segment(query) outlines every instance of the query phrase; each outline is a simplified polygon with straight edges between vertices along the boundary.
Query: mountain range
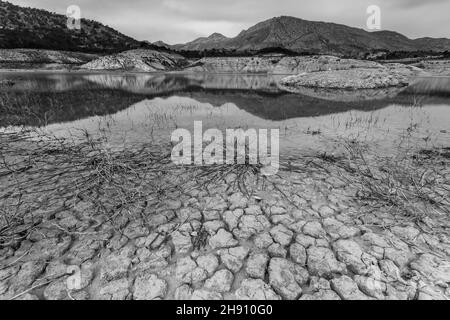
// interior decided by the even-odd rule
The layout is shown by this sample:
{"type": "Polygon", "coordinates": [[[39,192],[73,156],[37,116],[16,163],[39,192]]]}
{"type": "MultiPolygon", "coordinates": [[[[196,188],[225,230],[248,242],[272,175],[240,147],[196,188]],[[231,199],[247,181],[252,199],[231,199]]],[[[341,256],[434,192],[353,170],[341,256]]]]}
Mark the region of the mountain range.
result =
{"type": "Polygon", "coordinates": [[[450,39],[421,38],[412,40],[399,33],[391,31],[382,31],[368,32],[364,30],[339,24],[323,22],[315,22],[287,16],[280,16],[261,22],[242,32],[233,38],[228,38],[220,34],[215,33],[208,37],[199,38],[191,42],[170,46],[178,50],[213,50],[257,51],[267,48],[283,48],[299,53],[328,54],[341,54],[355,56],[363,52],[384,51],[430,51],[441,52],[450,50],[450,39]]]}
{"type": "Polygon", "coordinates": [[[233,38],[229,38],[219,33],[214,33],[208,37],[203,37],[184,44],[169,45],[161,41],[152,44],[146,41],[142,42],[134,39],[98,22],[92,20],[82,19],[80,30],[69,30],[66,25],[67,20],[66,16],[38,9],[21,7],[4,1],[0,1],[0,49],[21,48],[60,50],[100,53],[110,53],[139,48],[147,48],[183,52],[221,51],[225,53],[254,53],[273,48],[281,49],[300,54],[325,54],[351,56],[358,56],[379,51],[396,52],[400,51],[415,52],[419,51],[434,52],[450,51],[450,39],[440,39],[428,38],[410,39],[399,33],[391,31],[368,32],[364,30],[339,24],[323,22],[315,22],[287,16],[276,17],[259,23],[243,31],[233,38]]]}

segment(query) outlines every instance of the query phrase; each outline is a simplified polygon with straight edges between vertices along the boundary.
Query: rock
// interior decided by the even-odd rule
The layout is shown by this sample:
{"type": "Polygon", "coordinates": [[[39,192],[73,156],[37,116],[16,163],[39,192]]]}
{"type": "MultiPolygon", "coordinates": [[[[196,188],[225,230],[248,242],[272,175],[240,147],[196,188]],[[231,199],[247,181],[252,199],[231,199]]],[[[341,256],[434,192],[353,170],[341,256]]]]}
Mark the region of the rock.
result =
{"type": "Polygon", "coordinates": [[[182,285],[175,290],[174,297],[175,300],[190,300],[192,295],[193,291],[189,285],[185,284],[183,285],[182,285]]]}
{"type": "Polygon", "coordinates": [[[281,245],[284,246],[288,245],[291,241],[293,236],[293,232],[286,228],[285,226],[281,225],[277,225],[270,230],[270,233],[273,239],[281,245]]]}
{"type": "Polygon", "coordinates": [[[204,288],[211,291],[223,293],[223,292],[227,292],[231,290],[231,286],[233,282],[234,278],[233,274],[228,270],[224,269],[216,272],[211,278],[207,279],[205,283],[204,288]]]}
{"type": "Polygon", "coordinates": [[[40,260],[38,261],[29,261],[22,264],[20,270],[15,276],[10,278],[10,282],[9,289],[10,292],[16,294],[29,289],[37,278],[43,271],[45,267],[45,262],[40,260]]]}
{"type": "Polygon", "coordinates": [[[298,298],[302,292],[301,285],[305,283],[308,279],[308,272],[304,269],[287,260],[279,258],[272,258],[269,264],[268,273],[269,271],[269,280],[270,284],[275,290],[279,294],[284,298],[289,300],[293,300],[298,298]]]}
{"type": "Polygon", "coordinates": [[[191,300],[223,300],[223,298],[221,294],[216,292],[211,292],[207,290],[201,289],[199,289],[194,291],[191,297],[191,300]]]}
{"type": "Polygon", "coordinates": [[[43,295],[46,300],[65,300],[69,298],[68,295],[68,287],[66,281],[63,279],[50,283],[44,290],[43,295]]]}
{"type": "Polygon", "coordinates": [[[182,233],[178,231],[174,231],[171,235],[172,241],[173,244],[177,253],[182,254],[186,253],[192,250],[193,249],[193,245],[191,239],[191,237],[182,233]]]}
{"type": "Polygon", "coordinates": [[[215,272],[219,265],[219,263],[218,259],[215,255],[211,254],[206,255],[198,257],[196,261],[197,261],[197,265],[207,271],[208,275],[209,276],[210,276],[215,272]]]}
{"type": "Polygon", "coordinates": [[[230,210],[234,210],[238,208],[242,209],[246,208],[248,201],[246,197],[241,193],[235,193],[228,197],[228,201],[230,204],[230,210]]]}
{"type": "Polygon", "coordinates": [[[442,259],[430,254],[423,254],[416,260],[410,263],[410,268],[418,272],[431,282],[440,285],[450,284],[450,261],[442,259]]]}
{"type": "Polygon", "coordinates": [[[138,221],[133,221],[128,224],[125,229],[124,228],[123,234],[130,239],[135,239],[140,237],[147,236],[149,233],[149,229],[142,225],[142,222],[138,221]]]}
{"type": "Polygon", "coordinates": [[[307,263],[308,269],[311,274],[319,276],[331,277],[333,274],[338,273],[336,274],[342,273],[346,270],[345,265],[337,260],[334,254],[330,249],[321,247],[311,247],[307,249],[307,256],[308,254],[307,263]]]}
{"type": "Polygon", "coordinates": [[[233,235],[224,229],[220,229],[217,233],[217,234],[213,236],[209,239],[209,243],[210,245],[213,249],[220,248],[227,248],[235,246],[239,243],[238,242],[237,240],[233,238],[233,235]]]}
{"type": "Polygon", "coordinates": [[[246,272],[250,277],[264,279],[268,261],[269,260],[269,256],[265,253],[261,253],[253,252],[249,257],[247,261],[246,270],[246,272]]]}
{"type": "Polygon", "coordinates": [[[327,301],[334,300],[341,300],[341,299],[334,291],[330,290],[324,290],[322,289],[318,291],[311,294],[307,294],[300,296],[302,297],[298,300],[323,300],[327,301]]]}
{"type": "Polygon", "coordinates": [[[135,268],[135,269],[139,270],[158,269],[166,267],[168,263],[166,259],[171,256],[171,247],[167,245],[157,250],[149,250],[145,248],[138,249],[136,255],[138,259],[138,263],[135,268]]]}
{"type": "Polygon", "coordinates": [[[233,248],[221,250],[218,253],[220,256],[222,262],[227,268],[235,273],[239,271],[242,268],[244,259],[246,258],[249,252],[250,251],[246,248],[242,247],[237,247],[233,248]]]}
{"type": "Polygon", "coordinates": [[[287,250],[284,247],[277,243],[274,243],[268,247],[268,252],[271,257],[275,257],[286,258],[287,254],[287,250]]]}
{"type": "Polygon", "coordinates": [[[303,228],[303,233],[314,238],[323,238],[326,236],[326,232],[323,229],[321,224],[317,221],[313,221],[305,224],[303,228]]]}
{"type": "Polygon", "coordinates": [[[297,243],[295,243],[291,245],[289,249],[289,253],[292,260],[296,263],[302,266],[305,266],[306,264],[307,256],[306,249],[301,245],[297,243]]]}
{"type": "Polygon", "coordinates": [[[135,300],[153,300],[158,298],[163,299],[167,293],[168,286],[166,281],[158,278],[155,274],[143,274],[145,275],[140,275],[136,278],[134,287],[135,287],[133,296],[135,300]]]}
{"type": "Polygon", "coordinates": [[[224,220],[228,226],[228,229],[231,231],[237,227],[240,219],[244,213],[243,209],[236,209],[233,211],[228,211],[224,212],[223,217],[224,220]]]}
{"type": "Polygon", "coordinates": [[[173,70],[185,63],[185,58],[179,55],[160,51],[145,49],[134,49],[111,55],[106,56],[102,56],[87,63],[81,66],[82,69],[97,70],[115,70],[140,71],[149,72],[173,70]]]}
{"type": "Polygon", "coordinates": [[[390,229],[392,233],[393,233],[401,238],[403,238],[409,241],[414,241],[420,233],[420,231],[410,226],[406,227],[395,226],[390,229]]]}
{"type": "Polygon", "coordinates": [[[206,231],[211,235],[212,235],[216,234],[219,229],[225,228],[225,225],[223,221],[219,220],[211,220],[213,221],[208,221],[203,223],[203,226],[206,231]]]}
{"type": "Polygon", "coordinates": [[[296,76],[290,76],[281,80],[282,87],[292,88],[303,87],[308,87],[334,89],[372,89],[403,86],[409,85],[409,77],[414,76],[414,72],[404,70],[399,68],[393,70],[389,68],[381,66],[377,68],[362,68],[345,70],[323,71],[300,74],[296,76]]]}
{"type": "Polygon", "coordinates": [[[197,266],[197,265],[194,260],[193,260],[189,257],[185,257],[177,260],[176,273],[177,278],[181,280],[181,281],[190,282],[191,276],[190,278],[190,274],[197,266]]]}
{"type": "Polygon", "coordinates": [[[241,239],[248,239],[252,236],[262,232],[267,228],[268,228],[272,225],[267,218],[261,214],[255,215],[257,214],[248,214],[241,217],[239,224],[239,229],[240,230],[236,229],[232,232],[241,239]]]}
{"type": "Polygon", "coordinates": [[[326,230],[330,236],[334,239],[340,239],[338,238],[345,239],[350,238],[356,236],[361,231],[357,228],[352,226],[347,226],[343,223],[333,218],[326,218],[328,219],[324,219],[323,224],[326,230]]]}
{"type": "Polygon", "coordinates": [[[279,296],[272,290],[270,286],[260,279],[244,279],[235,294],[237,300],[280,300],[280,296],[279,296]]]}
{"type": "Polygon", "coordinates": [[[255,236],[254,241],[255,246],[260,249],[265,249],[267,248],[274,243],[272,238],[270,234],[268,232],[264,232],[255,236]]]}
{"type": "Polygon", "coordinates": [[[195,220],[200,220],[202,219],[202,215],[200,211],[198,209],[194,208],[183,208],[181,209],[176,211],[177,216],[180,221],[184,223],[185,222],[195,220]]]}
{"type": "Polygon", "coordinates": [[[120,279],[107,283],[101,287],[99,292],[100,296],[100,300],[125,300],[127,299],[130,292],[129,291],[129,284],[127,279],[120,279]]]}
{"type": "Polygon", "coordinates": [[[250,205],[249,207],[244,210],[246,215],[262,215],[263,213],[261,207],[257,205],[250,205]]]}
{"type": "Polygon", "coordinates": [[[110,281],[119,279],[126,276],[129,268],[131,264],[131,259],[124,255],[119,252],[115,252],[108,255],[104,260],[101,267],[101,278],[106,281],[110,281]]]}
{"type": "Polygon", "coordinates": [[[197,268],[197,263],[189,257],[186,257],[178,259],[175,272],[177,278],[183,282],[188,283],[193,283],[201,281],[207,278],[207,274],[206,270],[199,268],[200,270],[195,271],[197,268]],[[205,275],[201,275],[202,269],[204,274],[205,275]]]}
{"type": "Polygon", "coordinates": [[[385,297],[384,293],[385,293],[387,289],[386,284],[380,281],[380,279],[375,279],[372,277],[367,277],[356,275],[354,279],[358,286],[361,291],[365,294],[374,298],[381,300],[385,299],[385,297]]]}
{"type": "Polygon", "coordinates": [[[367,267],[361,259],[363,252],[360,246],[355,242],[351,240],[339,240],[333,244],[333,247],[339,260],[346,264],[352,272],[362,275],[366,273],[367,267]]]}
{"type": "Polygon", "coordinates": [[[334,291],[344,300],[367,300],[371,299],[371,298],[363,294],[358,288],[357,284],[349,277],[344,275],[339,278],[335,278],[331,280],[331,286],[334,291]]]}
{"type": "Polygon", "coordinates": [[[311,246],[314,246],[316,242],[315,238],[301,234],[300,234],[296,236],[295,242],[301,244],[303,247],[308,248],[311,246]]]}
{"type": "Polygon", "coordinates": [[[321,217],[324,218],[330,217],[334,215],[335,211],[331,208],[328,206],[321,206],[318,211],[321,217]]]}

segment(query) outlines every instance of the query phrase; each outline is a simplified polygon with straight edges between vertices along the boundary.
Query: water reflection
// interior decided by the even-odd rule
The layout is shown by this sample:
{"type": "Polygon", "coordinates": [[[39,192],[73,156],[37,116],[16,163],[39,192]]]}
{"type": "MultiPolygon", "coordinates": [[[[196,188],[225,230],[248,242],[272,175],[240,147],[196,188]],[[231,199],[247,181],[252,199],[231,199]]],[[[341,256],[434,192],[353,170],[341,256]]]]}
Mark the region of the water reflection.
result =
{"type": "Polygon", "coordinates": [[[171,130],[178,127],[190,128],[195,120],[202,120],[206,128],[279,128],[281,132],[281,147],[283,152],[293,153],[306,149],[333,145],[333,140],[340,137],[363,140],[388,151],[394,147],[394,142],[411,127],[415,128],[415,142],[425,144],[429,143],[446,144],[450,134],[450,78],[419,78],[410,87],[374,90],[340,91],[305,88],[296,93],[286,92],[277,86],[278,77],[259,75],[166,74],[73,73],[0,73],[0,80],[10,79],[15,85],[0,88],[1,126],[14,125],[39,126],[59,135],[71,134],[80,129],[87,130],[94,135],[105,134],[112,145],[119,145],[144,142],[150,139],[169,143],[171,130]]]}

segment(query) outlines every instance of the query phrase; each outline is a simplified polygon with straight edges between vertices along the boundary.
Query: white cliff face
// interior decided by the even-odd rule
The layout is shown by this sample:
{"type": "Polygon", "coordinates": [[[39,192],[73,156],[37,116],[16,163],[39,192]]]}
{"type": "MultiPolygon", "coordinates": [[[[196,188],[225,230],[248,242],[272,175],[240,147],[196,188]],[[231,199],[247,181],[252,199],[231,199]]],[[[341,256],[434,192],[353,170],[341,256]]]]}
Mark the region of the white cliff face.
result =
{"type": "Polygon", "coordinates": [[[418,76],[427,74],[422,70],[415,67],[398,64],[388,64],[386,65],[380,65],[375,68],[357,68],[333,70],[304,73],[293,76],[286,77],[280,81],[280,87],[290,91],[303,88],[349,89],[374,89],[394,87],[401,87],[409,85],[412,79],[418,76]]]}
{"type": "Polygon", "coordinates": [[[276,55],[268,56],[248,57],[224,57],[204,58],[197,61],[184,69],[184,71],[199,72],[228,73],[255,73],[278,74],[297,74],[307,72],[325,71],[358,68],[377,68],[381,65],[374,62],[349,59],[343,59],[332,56],[288,56],[276,55]]]}
{"type": "Polygon", "coordinates": [[[118,54],[101,57],[81,66],[82,69],[99,70],[120,70],[141,71],[145,72],[168,71],[180,68],[185,62],[185,58],[179,55],[164,52],[142,49],[126,51],[118,54]]]}

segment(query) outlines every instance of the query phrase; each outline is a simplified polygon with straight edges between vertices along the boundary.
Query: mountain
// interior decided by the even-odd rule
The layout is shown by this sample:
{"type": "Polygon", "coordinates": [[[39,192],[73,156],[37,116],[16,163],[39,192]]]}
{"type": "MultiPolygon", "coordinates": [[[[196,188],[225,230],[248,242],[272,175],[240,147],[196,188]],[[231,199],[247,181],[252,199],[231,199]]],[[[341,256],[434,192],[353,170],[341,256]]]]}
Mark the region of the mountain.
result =
{"type": "Polygon", "coordinates": [[[390,31],[368,32],[364,30],[339,24],[322,22],[315,22],[287,16],[281,16],[261,22],[242,32],[234,38],[219,37],[213,35],[207,38],[200,38],[186,44],[173,46],[176,50],[200,50],[221,49],[241,51],[256,51],[269,48],[279,47],[301,53],[348,55],[356,56],[365,53],[378,50],[393,51],[443,51],[450,50],[450,39],[442,39],[424,38],[413,40],[399,33],[390,31]]]}
{"type": "Polygon", "coordinates": [[[230,39],[223,35],[219,33],[214,33],[207,37],[201,37],[194,40],[185,44],[180,44],[172,46],[172,48],[177,50],[198,51],[207,50],[216,48],[221,47],[222,44],[227,42],[230,39]]]}
{"type": "Polygon", "coordinates": [[[20,7],[4,1],[0,1],[0,48],[4,49],[19,48],[25,48],[42,49],[75,51],[99,53],[117,52],[140,47],[140,42],[96,21],[81,19],[81,30],[70,30],[67,26],[67,16],[58,14],[39,9],[20,7]]]}

